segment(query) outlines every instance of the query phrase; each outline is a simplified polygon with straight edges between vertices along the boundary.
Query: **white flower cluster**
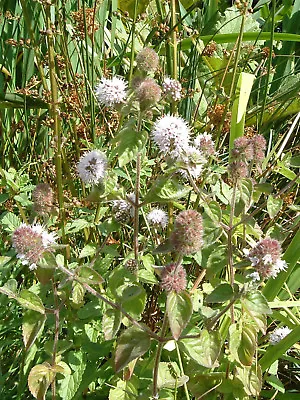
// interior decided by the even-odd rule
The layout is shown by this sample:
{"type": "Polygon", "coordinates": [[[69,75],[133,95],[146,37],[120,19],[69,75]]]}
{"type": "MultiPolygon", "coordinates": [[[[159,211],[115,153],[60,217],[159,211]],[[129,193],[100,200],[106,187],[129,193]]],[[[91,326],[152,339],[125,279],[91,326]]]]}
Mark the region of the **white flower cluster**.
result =
{"type": "Polygon", "coordinates": [[[166,228],[166,227],[168,223],[168,216],[166,212],[160,209],[154,209],[148,213],[146,217],[149,224],[149,225],[159,228],[157,227],[161,227],[162,229],[166,228]]]}
{"type": "Polygon", "coordinates": [[[270,334],[269,341],[271,345],[275,345],[278,343],[290,333],[291,331],[292,330],[287,327],[280,327],[282,328],[277,328],[270,334]]]}
{"type": "Polygon", "coordinates": [[[178,101],[182,98],[181,93],[182,87],[179,81],[167,77],[164,79],[163,86],[163,91],[167,98],[168,98],[174,101],[178,101]]]}
{"type": "Polygon", "coordinates": [[[201,174],[203,170],[203,166],[206,162],[207,161],[204,156],[202,152],[200,150],[193,146],[189,146],[182,154],[180,158],[180,161],[184,163],[186,166],[186,169],[183,169],[180,171],[184,177],[187,177],[187,172],[186,170],[187,168],[189,172],[194,179],[197,179],[201,174]]]}
{"type": "Polygon", "coordinates": [[[122,223],[124,223],[128,222],[129,218],[134,216],[134,206],[130,202],[135,203],[135,193],[131,192],[127,196],[130,200],[131,201],[125,200],[116,200],[112,201],[112,210],[114,218],[118,221],[122,223]]]}
{"type": "Polygon", "coordinates": [[[124,102],[127,96],[126,89],[127,91],[127,82],[122,78],[114,77],[111,79],[102,78],[99,84],[95,88],[95,93],[99,103],[108,107],[110,107],[124,102]]]}
{"type": "Polygon", "coordinates": [[[94,150],[84,154],[80,159],[79,163],[77,165],[77,170],[80,177],[84,183],[91,184],[96,184],[100,182],[104,177],[106,172],[107,164],[107,160],[105,154],[98,150],[94,150]]]}

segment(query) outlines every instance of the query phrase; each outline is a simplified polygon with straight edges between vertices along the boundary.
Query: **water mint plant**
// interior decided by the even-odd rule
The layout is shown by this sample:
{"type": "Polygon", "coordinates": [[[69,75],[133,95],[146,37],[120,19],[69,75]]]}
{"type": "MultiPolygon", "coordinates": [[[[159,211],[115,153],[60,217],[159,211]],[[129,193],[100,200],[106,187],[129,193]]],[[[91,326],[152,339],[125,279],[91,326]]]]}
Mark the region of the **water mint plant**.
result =
{"type": "Polygon", "coordinates": [[[30,1],[17,0],[0,4],[1,45],[0,60],[0,119],[1,141],[0,186],[1,272],[0,277],[1,399],[184,399],[231,400],[293,398],[299,391],[299,348],[300,328],[298,307],[299,277],[299,179],[298,132],[300,117],[296,22],[299,10],[299,2],[251,1],[120,1],[84,2],[53,0],[30,1]]]}

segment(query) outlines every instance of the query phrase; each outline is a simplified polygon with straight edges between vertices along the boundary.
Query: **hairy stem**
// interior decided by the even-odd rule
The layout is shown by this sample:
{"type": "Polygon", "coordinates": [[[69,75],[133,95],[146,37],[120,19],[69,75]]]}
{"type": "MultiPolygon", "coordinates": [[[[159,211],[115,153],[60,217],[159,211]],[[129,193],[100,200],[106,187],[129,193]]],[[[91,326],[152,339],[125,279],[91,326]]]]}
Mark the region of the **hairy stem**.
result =
{"type": "MultiPolygon", "coordinates": [[[[237,186],[236,187],[236,182],[235,180],[233,188],[233,192],[231,200],[230,215],[229,225],[228,236],[228,257],[229,275],[230,283],[233,288],[234,284],[234,279],[235,273],[233,263],[233,242],[232,244],[233,234],[234,230],[233,229],[234,214],[235,210],[236,192],[237,186]]],[[[230,309],[231,311],[231,322],[234,323],[234,306],[233,303],[230,309]]]]}
{"type": "MultiPolygon", "coordinates": [[[[154,400],[159,398],[158,395],[158,373],[160,360],[163,347],[163,342],[160,341],[157,346],[156,354],[153,372],[153,386],[152,399],[154,400]]],[[[161,336],[159,337],[163,338],[165,335],[167,330],[168,324],[167,312],[165,312],[165,313],[161,330],[161,336]]]]}

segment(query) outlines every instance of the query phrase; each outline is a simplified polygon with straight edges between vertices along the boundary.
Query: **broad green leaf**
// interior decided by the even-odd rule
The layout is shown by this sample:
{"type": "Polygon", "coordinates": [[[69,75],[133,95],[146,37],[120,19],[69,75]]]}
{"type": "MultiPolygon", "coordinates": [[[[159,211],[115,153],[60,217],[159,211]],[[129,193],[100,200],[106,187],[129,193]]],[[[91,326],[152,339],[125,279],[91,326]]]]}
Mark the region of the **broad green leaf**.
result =
{"type": "Polygon", "coordinates": [[[241,367],[236,367],[237,374],[236,377],[243,383],[245,392],[250,396],[259,396],[260,394],[261,389],[262,385],[262,380],[261,369],[259,365],[254,365],[250,367],[245,366],[241,367]]]}
{"type": "Polygon", "coordinates": [[[100,284],[104,281],[103,279],[96,271],[89,267],[83,266],[82,268],[81,266],[78,276],[78,280],[82,283],[86,283],[90,285],[95,284],[100,284]]]}
{"type": "Polygon", "coordinates": [[[149,284],[157,284],[158,282],[157,278],[156,277],[153,272],[146,269],[139,269],[138,272],[138,277],[140,281],[149,284]]]}
{"type": "Polygon", "coordinates": [[[249,208],[251,204],[253,191],[253,184],[251,180],[252,179],[242,179],[240,185],[239,190],[240,194],[240,198],[243,202],[247,208],[249,208]]]}
{"type": "Polygon", "coordinates": [[[231,353],[235,360],[242,364],[246,366],[252,365],[253,360],[256,349],[256,333],[255,328],[248,324],[243,324],[238,328],[236,324],[230,326],[229,330],[230,334],[229,347],[231,353]]]}
{"type": "Polygon", "coordinates": [[[283,200],[279,198],[275,198],[271,195],[268,196],[267,205],[267,210],[270,217],[272,219],[277,215],[281,208],[283,203],[283,200]]]}
{"type": "Polygon", "coordinates": [[[204,213],[202,216],[203,216],[203,230],[204,228],[203,239],[204,243],[203,247],[207,247],[213,243],[215,243],[222,234],[222,228],[221,228],[204,213]]]}
{"type": "Polygon", "coordinates": [[[83,375],[86,367],[85,357],[82,351],[76,351],[68,353],[68,364],[71,368],[73,372],[69,375],[66,375],[63,379],[59,381],[59,386],[58,393],[62,399],[67,400],[72,400],[78,389],[82,380],[83,375]]]}
{"type": "Polygon", "coordinates": [[[79,258],[81,258],[93,256],[95,255],[97,248],[96,244],[87,244],[81,251],[79,255],[79,258]]]}
{"type": "Polygon", "coordinates": [[[206,213],[213,221],[217,223],[221,222],[222,218],[222,211],[219,205],[216,201],[211,201],[210,203],[206,204],[204,202],[203,207],[206,213]]]}
{"type": "Polygon", "coordinates": [[[136,400],[138,396],[138,381],[135,376],[133,379],[127,380],[118,380],[116,387],[110,389],[109,394],[109,400],[136,400]]]}
{"type": "Polygon", "coordinates": [[[290,166],[294,168],[299,168],[300,166],[300,156],[294,156],[293,158],[292,156],[289,162],[290,166]]]}
{"type": "MultiPolygon", "coordinates": [[[[71,341],[69,340],[65,340],[59,339],[56,345],[56,352],[57,356],[60,356],[61,355],[71,348],[75,344],[71,341]]],[[[54,345],[54,341],[53,340],[49,340],[44,344],[44,348],[45,352],[52,356],[53,352],[54,345]]]]}
{"type": "Polygon", "coordinates": [[[17,298],[17,300],[23,307],[28,309],[31,310],[36,311],[42,314],[45,314],[45,309],[43,304],[41,300],[38,295],[26,289],[23,289],[17,298]]]}
{"type": "Polygon", "coordinates": [[[168,294],[167,299],[166,306],[166,310],[168,317],[170,328],[173,336],[175,340],[179,339],[181,333],[188,323],[191,317],[193,309],[192,302],[190,296],[187,292],[182,292],[178,293],[173,291],[168,294]]]}
{"type": "Polygon", "coordinates": [[[79,307],[84,304],[84,298],[86,290],[85,289],[82,285],[82,284],[76,281],[75,280],[72,284],[72,291],[71,300],[73,304],[72,304],[74,307],[75,308],[79,307]]]}
{"type": "Polygon", "coordinates": [[[159,364],[158,375],[157,385],[159,389],[164,388],[169,388],[173,389],[181,386],[188,382],[189,378],[188,376],[184,375],[182,375],[178,366],[176,362],[160,362],[159,364]]]}
{"type": "MultiPolygon", "coordinates": [[[[215,276],[227,266],[228,258],[227,252],[228,250],[227,246],[221,245],[215,245],[211,248],[207,248],[211,251],[207,259],[206,267],[208,276],[215,276]]],[[[202,253],[204,254],[206,250],[206,248],[202,253]]]]}
{"type": "Polygon", "coordinates": [[[79,232],[85,228],[91,226],[91,223],[84,219],[76,219],[71,222],[67,223],[65,229],[68,234],[79,232]]]}
{"type": "Polygon", "coordinates": [[[234,294],[233,289],[230,284],[224,284],[226,283],[218,285],[206,298],[205,301],[207,303],[222,303],[226,301],[231,300],[234,294]]]}
{"type": "Polygon", "coordinates": [[[31,370],[28,377],[28,386],[30,391],[34,398],[38,400],[44,400],[47,391],[50,385],[55,378],[55,374],[52,369],[51,365],[45,362],[45,363],[38,365],[34,366],[31,370]]]}
{"type": "Polygon", "coordinates": [[[0,220],[0,222],[3,229],[7,232],[11,233],[20,226],[22,222],[19,217],[14,214],[10,212],[5,212],[1,215],[0,220]]]}
{"type": "Polygon", "coordinates": [[[168,176],[164,176],[158,178],[153,184],[148,193],[145,197],[144,200],[145,203],[157,202],[161,202],[165,203],[166,202],[175,201],[187,195],[192,188],[185,186],[180,183],[177,178],[168,176]]]}
{"type": "Polygon", "coordinates": [[[137,3],[136,15],[138,15],[144,12],[145,12],[146,8],[150,2],[150,0],[140,0],[136,2],[135,0],[118,0],[118,5],[120,9],[124,12],[128,12],[131,18],[134,18],[134,13],[135,3],[137,3]]]}
{"type": "Polygon", "coordinates": [[[129,362],[141,356],[149,349],[150,345],[150,339],[149,334],[138,328],[134,326],[131,326],[123,332],[118,340],[117,345],[114,362],[116,372],[120,371],[127,366],[129,362]]]}
{"type": "Polygon", "coordinates": [[[266,319],[265,314],[271,314],[272,312],[268,305],[268,304],[264,296],[258,291],[254,291],[246,294],[246,296],[241,298],[241,303],[243,308],[251,318],[259,330],[265,335],[266,329],[266,319]]]}
{"type": "Polygon", "coordinates": [[[274,375],[271,375],[266,377],[266,382],[267,382],[273,387],[277,390],[282,393],[285,393],[285,389],[284,385],[278,377],[274,375]]]}
{"type": "Polygon", "coordinates": [[[108,309],[104,314],[102,320],[102,329],[104,334],[105,340],[110,340],[114,338],[119,330],[120,329],[122,317],[120,311],[113,309],[108,309]]]}
{"type": "Polygon", "coordinates": [[[119,301],[122,305],[123,309],[127,312],[134,318],[139,319],[139,318],[145,307],[146,303],[146,299],[147,297],[145,289],[139,284],[132,284],[130,285],[124,285],[120,288],[122,291],[120,296],[118,297],[119,301]]]}
{"type": "Polygon", "coordinates": [[[218,359],[221,349],[221,341],[219,332],[213,331],[209,332],[205,328],[201,333],[199,338],[184,339],[180,340],[178,344],[182,351],[199,364],[207,368],[213,368],[218,366],[218,359]]]}
{"type": "Polygon", "coordinates": [[[44,328],[46,317],[45,315],[41,315],[40,313],[36,311],[29,310],[24,313],[23,318],[22,329],[23,339],[26,351],[33,345],[36,340],[41,334],[44,328]]]}

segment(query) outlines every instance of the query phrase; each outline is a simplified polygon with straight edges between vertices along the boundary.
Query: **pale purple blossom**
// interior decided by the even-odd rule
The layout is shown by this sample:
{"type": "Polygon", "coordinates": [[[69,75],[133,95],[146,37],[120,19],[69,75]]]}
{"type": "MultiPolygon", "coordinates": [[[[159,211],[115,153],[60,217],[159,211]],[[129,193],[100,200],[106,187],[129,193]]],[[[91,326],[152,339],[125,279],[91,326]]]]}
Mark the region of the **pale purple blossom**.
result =
{"type": "Polygon", "coordinates": [[[104,153],[98,150],[94,150],[84,154],[80,159],[79,163],[77,165],[77,169],[79,177],[83,180],[84,183],[91,184],[98,184],[105,177],[107,165],[107,161],[106,157],[104,153]]]}
{"type": "Polygon", "coordinates": [[[168,223],[168,216],[166,212],[160,209],[154,209],[148,213],[146,217],[149,224],[150,225],[156,227],[161,227],[162,229],[166,228],[166,227],[168,223]]]}
{"type": "Polygon", "coordinates": [[[109,107],[113,106],[117,104],[124,103],[127,96],[126,89],[127,91],[127,82],[122,78],[114,77],[111,79],[102,78],[99,84],[95,88],[95,93],[99,103],[105,106],[109,107]]]}

